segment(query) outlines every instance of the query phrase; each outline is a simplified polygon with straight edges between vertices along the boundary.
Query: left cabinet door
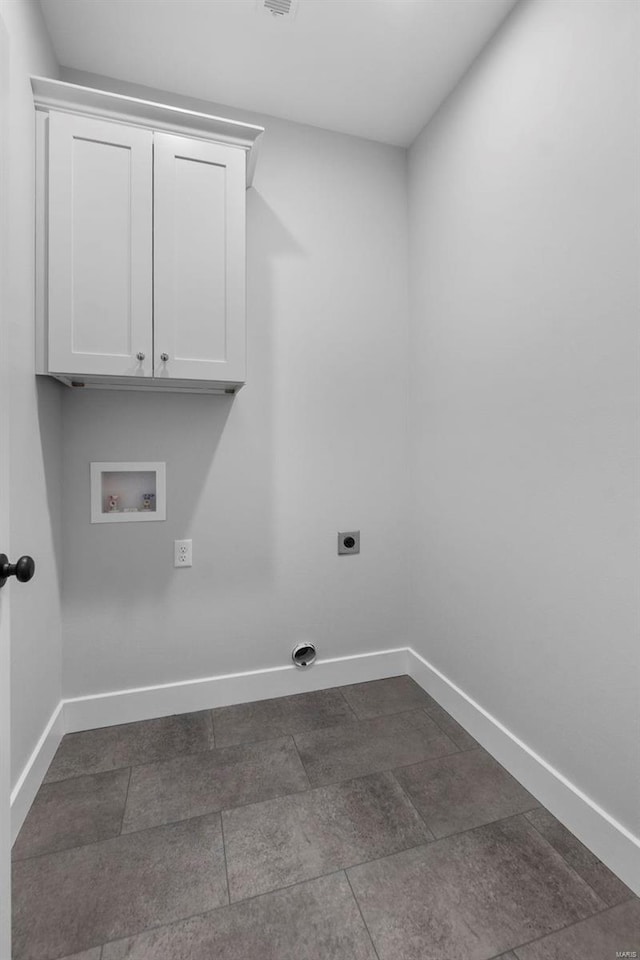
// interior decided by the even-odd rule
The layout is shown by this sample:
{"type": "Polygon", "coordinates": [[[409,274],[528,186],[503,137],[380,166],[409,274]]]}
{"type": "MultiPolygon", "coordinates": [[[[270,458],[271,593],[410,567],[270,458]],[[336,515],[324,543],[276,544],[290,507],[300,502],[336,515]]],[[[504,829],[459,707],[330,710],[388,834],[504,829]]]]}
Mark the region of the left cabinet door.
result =
{"type": "Polygon", "coordinates": [[[48,368],[51,373],[108,376],[153,376],[152,296],[152,191],[153,133],[141,128],[69,114],[52,112],[49,117],[48,174],[48,368]]]}

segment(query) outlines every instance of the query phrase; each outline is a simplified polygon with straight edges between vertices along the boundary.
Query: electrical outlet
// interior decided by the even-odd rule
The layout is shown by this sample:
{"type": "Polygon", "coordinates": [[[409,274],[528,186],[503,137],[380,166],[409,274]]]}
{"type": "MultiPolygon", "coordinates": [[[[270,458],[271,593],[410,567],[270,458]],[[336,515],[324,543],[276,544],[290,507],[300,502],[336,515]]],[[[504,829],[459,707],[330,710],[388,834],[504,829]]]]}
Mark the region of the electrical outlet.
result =
{"type": "Polygon", "coordinates": [[[174,567],[192,567],[192,542],[191,538],[186,540],[174,540],[174,567]]]}

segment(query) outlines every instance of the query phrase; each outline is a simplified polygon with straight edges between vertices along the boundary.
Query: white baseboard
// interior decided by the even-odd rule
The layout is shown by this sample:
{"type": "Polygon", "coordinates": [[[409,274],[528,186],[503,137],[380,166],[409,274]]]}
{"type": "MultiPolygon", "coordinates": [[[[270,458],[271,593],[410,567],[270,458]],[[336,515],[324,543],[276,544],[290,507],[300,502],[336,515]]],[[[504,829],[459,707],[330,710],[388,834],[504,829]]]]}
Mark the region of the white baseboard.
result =
{"type": "Polygon", "coordinates": [[[305,670],[292,665],[124,690],[62,700],[57,706],[13,790],[11,796],[12,842],[14,842],[62,738],[67,733],[233,704],[282,696],[393,676],[407,673],[407,648],[387,650],[321,660],[305,670]]]}
{"type": "Polygon", "coordinates": [[[24,768],[11,794],[11,843],[15,841],[33,801],[62,738],[65,732],[64,707],[64,702],[60,701],[54,710],[38,742],[24,768]]]}
{"type": "Polygon", "coordinates": [[[317,661],[312,667],[302,669],[291,665],[113,692],[64,700],[65,731],[70,732],[235,704],[271,698],[393,676],[407,672],[407,648],[387,650],[317,661]]]}
{"type": "Polygon", "coordinates": [[[56,708],[12,793],[12,834],[15,839],[62,737],[66,733],[310,691],[389,677],[407,673],[449,712],[533,794],[635,892],[640,895],[640,841],[578,788],[431,664],[410,648],[397,648],[319,661],[304,671],[291,665],[80,697],[64,700],[56,708]]]}
{"type": "Polygon", "coordinates": [[[494,757],[618,876],[638,895],[640,895],[640,840],[596,803],[437,669],[409,647],[407,651],[408,674],[473,735],[494,757]]]}

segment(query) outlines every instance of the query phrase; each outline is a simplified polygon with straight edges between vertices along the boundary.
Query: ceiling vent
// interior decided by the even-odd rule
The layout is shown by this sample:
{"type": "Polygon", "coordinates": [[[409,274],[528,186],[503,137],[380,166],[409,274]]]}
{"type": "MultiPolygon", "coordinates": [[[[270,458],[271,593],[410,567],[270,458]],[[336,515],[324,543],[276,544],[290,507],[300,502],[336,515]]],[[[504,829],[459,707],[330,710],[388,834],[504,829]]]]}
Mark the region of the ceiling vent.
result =
{"type": "Polygon", "coordinates": [[[257,0],[258,11],[267,16],[272,20],[289,21],[294,18],[298,4],[298,0],[257,0]]]}

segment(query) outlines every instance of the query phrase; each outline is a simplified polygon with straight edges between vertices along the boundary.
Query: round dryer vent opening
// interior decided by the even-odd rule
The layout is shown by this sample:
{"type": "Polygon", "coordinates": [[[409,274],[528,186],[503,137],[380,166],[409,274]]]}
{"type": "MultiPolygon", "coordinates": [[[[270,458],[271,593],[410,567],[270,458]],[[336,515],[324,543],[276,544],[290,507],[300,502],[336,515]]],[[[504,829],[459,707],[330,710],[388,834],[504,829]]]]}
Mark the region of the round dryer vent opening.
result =
{"type": "Polygon", "coordinates": [[[295,665],[301,668],[310,666],[316,660],[316,649],[314,645],[310,643],[300,643],[292,650],[292,660],[295,665]]]}

